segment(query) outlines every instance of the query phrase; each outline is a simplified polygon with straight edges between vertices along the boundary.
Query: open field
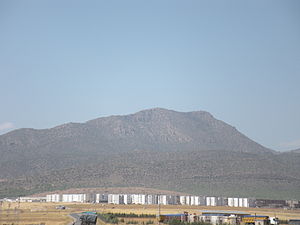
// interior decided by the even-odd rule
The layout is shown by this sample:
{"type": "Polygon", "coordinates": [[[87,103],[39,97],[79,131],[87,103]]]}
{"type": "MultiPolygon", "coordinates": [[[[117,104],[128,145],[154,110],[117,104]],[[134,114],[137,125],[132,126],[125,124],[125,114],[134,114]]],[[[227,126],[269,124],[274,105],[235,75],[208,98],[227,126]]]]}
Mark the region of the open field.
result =
{"type": "MultiPolygon", "coordinates": [[[[9,224],[16,224],[22,225],[31,224],[39,224],[43,223],[46,225],[66,225],[73,221],[68,215],[72,213],[77,213],[85,211],[110,212],[132,213],[141,214],[141,213],[148,214],[157,214],[158,210],[158,206],[152,205],[119,205],[97,204],[92,204],[84,203],[86,204],[59,203],[9,203],[5,202],[0,208],[0,225],[9,224]],[[60,210],[56,209],[56,206],[64,204],[66,206],[67,210],[60,210]]],[[[296,219],[300,219],[300,210],[268,209],[244,208],[220,207],[185,206],[178,205],[174,206],[169,205],[167,206],[161,206],[161,214],[170,213],[181,213],[185,211],[192,213],[199,213],[199,210],[235,210],[248,212],[252,214],[260,214],[272,216],[276,215],[280,220],[296,219]]],[[[126,219],[125,222],[128,220],[137,220],[132,218],[133,219],[126,219]]],[[[151,219],[145,219],[146,221],[151,219]]],[[[98,224],[104,224],[99,222],[98,224]]]]}
{"type": "Polygon", "coordinates": [[[12,224],[12,223],[21,225],[30,224],[39,224],[43,223],[51,225],[63,225],[67,224],[73,220],[68,216],[70,214],[70,210],[66,211],[54,209],[57,205],[53,204],[39,203],[3,203],[0,209],[0,225],[7,224],[12,224]]]}

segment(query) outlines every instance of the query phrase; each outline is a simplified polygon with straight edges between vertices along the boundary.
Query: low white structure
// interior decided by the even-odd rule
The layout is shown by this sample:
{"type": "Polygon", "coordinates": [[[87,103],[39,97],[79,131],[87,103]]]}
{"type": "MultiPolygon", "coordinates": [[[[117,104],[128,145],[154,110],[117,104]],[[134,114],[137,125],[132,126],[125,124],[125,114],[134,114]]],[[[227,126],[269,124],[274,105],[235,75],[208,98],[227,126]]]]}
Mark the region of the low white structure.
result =
{"type": "Polygon", "coordinates": [[[219,206],[223,206],[227,205],[226,201],[224,197],[216,197],[216,205],[219,206]]]}
{"type": "Polygon", "coordinates": [[[99,203],[122,204],[129,204],[152,205],[156,204],[167,205],[175,205],[179,204],[183,205],[202,206],[219,206],[242,207],[256,207],[256,202],[254,198],[221,197],[209,196],[190,196],[186,195],[180,196],[174,195],[152,194],[96,194],[92,194],[52,194],[48,195],[42,199],[34,199],[26,197],[22,197],[22,201],[36,201],[59,202],[81,202],[79,203],[88,202],[99,203]]]}
{"type": "Polygon", "coordinates": [[[244,198],[239,198],[239,200],[237,201],[239,201],[238,205],[239,207],[243,207],[244,204],[243,199],[244,198]]]}
{"type": "Polygon", "coordinates": [[[233,198],[234,207],[238,207],[239,205],[239,199],[237,198],[233,198]]]}
{"type": "Polygon", "coordinates": [[[140,194],[138,195],[139,203],[140,204],[145,205],[146,203],[146,195],[144,194],[140,194]]]}
{"type": "Polygon", "coordinates": [[[152,195],[147,195],[147,204],[151,205],[156,204],[158,204],[158,199],[157,195],[150,194],[152,195]]]}
{"type": "Polygon", "coordinates": [[[229,196],[227,205],[231,207],[253,207],[253,203],[251,206],[250,199],[248,198],[236,198],[230,197],[229,196]]]}
{"type": "Polygon", "coordinates": [[[130,194],[124,194],[124,198],[123,196],[124,200],[124,204],[132,204],[132,199],[130,194]]]}
{"type": "Polygon", "coordinates": [[[179,199],[181,205],[186,205],[186,200],[185,196],[181,196],[179,197],[180,201],[179,199]]]}
{"type": "Polygon", "coordinates": [[[139,195],[137,194],[132,194],[131,196],[131,200],[132,204],[140,204],[139,201],[139,195]]]}
{"type": "Polygon", "coordinates": [[[124,195],[120,194],[108,194],[108,203],[111,204],[124,204],[124,195]]]}
{"type": "Polygon", "coordinates": [[[191,202],[190,196],[186,196],[186,201],[185,199],[186,205],[191,205],[190,201],[191,202]]]}
{"type": "Polygon", "coordinates": [[[199,196],[199,205],[204,206],[208,205],[207,204],[206,201],[206,197],[204,196],[199,196]]]}
{"type": "Polygon", "coordinates": [[[108,201],[108,194],[96,194],[96,197],[95,202],[98,203],[107,203],[108,201]]]}
{"type": "Polygon", "coordinates": [[[230,197],[228,199],[228,206],[230,207],[234,207],[234,198],[230,197]]]}
{"type": "Polygon", "coordinates": [[[217,206],[217,204],[216,197],[206,197],[206,200],[207,206],[217,206]]]}
{"type": "Polygon", "coordinates": [[[169,205],[173,205],[178,204],[177,200],[177,196],[172,195],[168,195],[166,196],[167,200],[167,204],[169,205]]]}
{"type": "Polygon", "coordinates": [[[62,200],[62,196],[59,194],[49,194],[51,195],[46,195],[46,202],[61,202],[62,200]]]}
{"type": "Polygon", "coordinates": [[[46,197],[18,197],[20,198],[16,201],[23,202],[46,202],[46,197]]]}
{"type": "Polygon", "coordinates": [[[85,194],[63,194],[62,197],[62,202],[78,202],[82,203],[87,202],[87,195],[85,194]]]}
{"type": "MultiPolygon", "coordinates": [[[[134,204],[141,204],[143,205],[148,204],[148,199],[149,201],[148,195],[142,194],[132,194],[131,197],[131,203],[134,204]]],[[[150,197],[151,199],[152,201],[152,197],[150,197]]]]}
{"type": "Polygon", "coordinates": [[[167,196],[165,195],[159,195],[158,198],[158,203],[162,205],[167,205],[167,196]]]}

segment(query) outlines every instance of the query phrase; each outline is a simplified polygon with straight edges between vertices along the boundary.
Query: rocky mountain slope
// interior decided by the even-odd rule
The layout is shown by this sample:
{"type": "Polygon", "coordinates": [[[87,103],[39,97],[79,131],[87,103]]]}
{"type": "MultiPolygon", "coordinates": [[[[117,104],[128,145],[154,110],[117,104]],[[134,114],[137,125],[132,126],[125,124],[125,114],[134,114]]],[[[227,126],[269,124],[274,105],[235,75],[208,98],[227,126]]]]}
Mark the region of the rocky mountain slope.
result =
{"type": "Polygon", "coordinates": [[[300,149],[295,149],[297,150],[293,150],[290,152],[296,153],[300,153],[300,149]]]}
{"type": "Polygon", "coordinates": [[[113,116],[100,118],[83,123],[71,123],[44,130],[24,129],[15,130],[0,137],[0,196],[13,195],[68,188],[89,187],[124,187],[136,186],[156,188],[200,194],[221,195],[232,195],[266,197],[300,198],[300,159],[297,153],[279,154],[258,144],[239,132],[234,127],[214,118],[211,114],[202,111],[186,113],[157,108],[123,116],[113,116]]]}

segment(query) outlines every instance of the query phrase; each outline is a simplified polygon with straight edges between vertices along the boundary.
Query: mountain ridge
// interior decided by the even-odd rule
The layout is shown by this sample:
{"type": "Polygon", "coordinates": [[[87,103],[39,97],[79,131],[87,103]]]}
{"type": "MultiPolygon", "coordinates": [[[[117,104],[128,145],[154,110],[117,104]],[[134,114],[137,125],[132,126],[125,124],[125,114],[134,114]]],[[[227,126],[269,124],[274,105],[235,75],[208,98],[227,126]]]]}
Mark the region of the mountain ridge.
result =
{"type": "MultiPolygon", "coordinates": [[[[69,129],[85,129],[90,131],[94,129],[100,128],[105,125],[109,125],[112,130],[114,135],[119,135],[122,137],[126,137],[134,135],[135,130],[142,131],[140,126],[151,125],[158,125],[158,123],[153,123],[153,121],[159,122],[164,121],[163,125],[158,127],[162,130],[165,128],[165,134],[161,134],[161,136],[168,136],[164,138],[177,139],[178,142],[191,142],[191,135],[187,135],[177,130],[178,124],[177,127],[171,126],[177,121],[170,121],[171,117],[165,114],[176,114],[176,117],[189,116],[191,121],[201,118],[202,122],[201,127],[205,126],[210,129],[220,129],[225,128],[231,132],[237,131],[240,136],[254,142],[247,137],[239,132],[236,128],[216,119],[209,113],[204,111],[182,112],[178,112],[161,108],[152,108],[154,109],[143,110],[136,113],[123,116],[120,115],[96,118],[83,123],[68,123],[56,126],[52,128],[44,129],[40,129],[24,128],[13,131],[3,135],[6,136],[12,135],[16,132],[26,132],[31,134],[36,133],[42,134],[43,133],[50,134],[56,131],[56,135],[63,135],[60,137],[70,137],[74,135],[74,130],[69,133],[69,129]],[[139,127],[128,124],[129,122],[139,124],[139,127]]],[[[262,146],[255,142],[254,143],[259,145],[258,149],[265,151],[273,151],[262,146]]],[[[147,135],[153,136],[153,131],[147,133],[147,135]]],[[[10,145],[15,143],[11,142],[10,145]]],[[[182,124],[179,124],[180,127],[182,124]]],[[[194,137],[195,140],[197,137],[194,137]]]]}
{"type": "Polygon", "coordinates": [[[299,149],[292,150],[289,152],[296,153],[300,153],[300,147],[299,149]]]}
{"type": "Polygon", "coordinates": [[[213,177],[208,181],[216,186],[215,193],[222,194],[230,193],[235,190],[242,195],[248,193],[252,195],[256,193],[254,189],[258,189],[270,196],[277,192],[282,196],[289,196],[282,192],[282,185],[291,192],[290,196],[300,196],[295,187],[299,186],[299,158],[288,154],[279,153],[265,147],[248,138],[234,127],[220,120],[215,119],[210,113],[204,111],[182,112],[160,108],[154,108],[123,116],[119,115],[98,118],[81,123],[68,123],[41,130],[26,128],[16,130],[0,136],[0,178],[1,182],[0,195],[13,194],[6,190],[15,187],[14,193],[30,193],[50,190],[57,188],[116,186],[140,186],[193,193],[201,193],[205,190],[209,190],[207,177],[213,177]],[[266,182],[279,187],[274,188],[274,193],[265,192],[264,186],[266,182]],[[249,190],[242,190],[241,184],[247,185],[249,190]],[[285,184],[276,184],[276,181],[285,182],[285,184]],[[226,177],[231,183],[226,181],[221,177],[226,177]]]}

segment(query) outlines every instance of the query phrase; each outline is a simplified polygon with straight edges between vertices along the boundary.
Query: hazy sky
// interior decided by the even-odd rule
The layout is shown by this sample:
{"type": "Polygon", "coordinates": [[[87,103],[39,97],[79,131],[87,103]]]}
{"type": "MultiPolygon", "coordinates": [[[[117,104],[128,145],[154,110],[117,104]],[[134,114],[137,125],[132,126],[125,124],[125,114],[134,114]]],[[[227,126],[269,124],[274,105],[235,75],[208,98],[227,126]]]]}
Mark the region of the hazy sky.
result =
{"type": "Polygon", "coordinates": [[[280,0],[222,1],[202,0],[192,1],[161,0],[141,1],[122,0],[58,1],[29,1],[0,0],[0,134],[22,127],[47,128],[68,122],[83,122],[90,119],[113,114],[128,114],[147,108],[160,107],[182,111],[206,110],[212,113],[215,117],[232,125],[249,137],[265,146],[278,150],[300,148],[300,1],[280,0]]]}

